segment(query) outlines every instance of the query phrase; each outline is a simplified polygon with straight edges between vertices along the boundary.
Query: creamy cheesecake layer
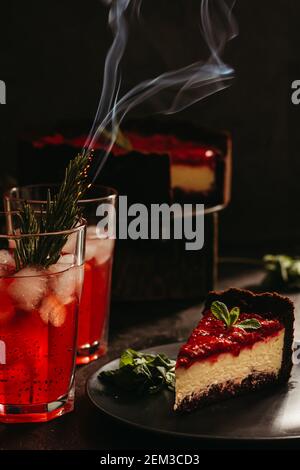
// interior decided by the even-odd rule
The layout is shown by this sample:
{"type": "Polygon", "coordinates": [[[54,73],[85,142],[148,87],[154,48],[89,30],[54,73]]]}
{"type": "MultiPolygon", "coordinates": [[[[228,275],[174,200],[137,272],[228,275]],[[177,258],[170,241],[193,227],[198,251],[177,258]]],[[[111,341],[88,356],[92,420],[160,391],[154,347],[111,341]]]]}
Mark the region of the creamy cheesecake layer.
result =
{"type": "Polygon", "coordinates": [[[215,185],[215,173],[214,169],[208,166],[199,167],[190,165],[172,164],[171,167],[171,184],[172,188],[179,188],[185,191],[200,192],[207,192],[213,189],[215,185]]]}
{"type": "Polygon", "coordinates": [[[201,395],[208,393],[210,386],[226,384],[226,382],[232,382],[238,385],[247,377],[253,374],[273,374],[278,375],[282,362],[284,339],[284,328],[276,335],[256,343],[250,348],[243,349],[238,356],[228,353],[221,353],[215,362],[210,358],[194,363],[189,368],[180,367],[176,369],[176,395],[175,410],[184,398],[196,396],[201,397],[201,395]]]}

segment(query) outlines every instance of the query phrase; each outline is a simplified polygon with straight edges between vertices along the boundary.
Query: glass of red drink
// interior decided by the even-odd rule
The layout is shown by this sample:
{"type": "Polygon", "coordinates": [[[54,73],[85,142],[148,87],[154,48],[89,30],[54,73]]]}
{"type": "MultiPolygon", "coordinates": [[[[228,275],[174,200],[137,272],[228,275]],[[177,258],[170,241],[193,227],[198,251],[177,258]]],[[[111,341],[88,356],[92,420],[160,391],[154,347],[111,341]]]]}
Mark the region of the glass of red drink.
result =
{"type": "MultiPolygon", "coordinates": [[[[100,206],[108,208],[107,216],[112,227],[114,223],[114,210],[116,205],[117,193],[114,189],[101,186],[92,186],[86,195],[86,198],[79,201],[83,216],[87,222],[84,273],[84,280],[79,312],[79,318],[77,352],[76,364],[86,364],[105,354],[107,350],[111,287],[112,266],[115,240],[111,233],[105,230],[99,231],[97,227],[101,218],[99,211],[100,206]]],[[[7,210],[18,209],[19,202],[25,200],[39,210],[45,203],[48,189],[55,189],[56,185],[30,185],[11,189],[4,197],[5,206],[7,210]]],[[[65,255],[73,249],[71,237],[64,248],[65,255]]]]}
{"type": "Polygon", "coordinates": [[[79,303],[82,290],[85,236],[85,223],[80,222],[75,229],[59,232],[31,234],[20,234],[16,228],[18,221],[18,213],[1,213],[0,218],[0,422],[11,423],[48,421],[73,410],[74,404],[74,374],[79,303]],[[15,262],[15,251],[20,239],[38,243],[48,238],[51,243],[63,236],[67,242],[72,237],[74,250],[66,255],[62,254],[55,263],[46,268],[27,264],[18,269],[15,262]]]}

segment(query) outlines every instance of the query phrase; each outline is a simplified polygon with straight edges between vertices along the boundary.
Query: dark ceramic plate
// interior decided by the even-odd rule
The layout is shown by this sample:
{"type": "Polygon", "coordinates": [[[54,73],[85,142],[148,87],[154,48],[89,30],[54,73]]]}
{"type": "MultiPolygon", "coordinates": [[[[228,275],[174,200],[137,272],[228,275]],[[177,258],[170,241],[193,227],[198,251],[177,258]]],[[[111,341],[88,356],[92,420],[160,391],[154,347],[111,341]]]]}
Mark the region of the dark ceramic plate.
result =
{"type": "MultiPolygon", "coordinates": [[[[87,386],[88,395],[92,402],[104,413],[129,425],[155,432],[196,438],[241,439],[255,440],[268,439],[283,439],[300,438],[300,366],[294,366],[293,373],[288,385],[272,392],[260,392],[247,396],[231,399],[215,405],[211,405],[189,414],[176,414],[173,410],[174,394],[166,390],[159,394],[138,399],[114,397],[107,394],[104,386],[97,378],[100,371],[118,368],[118,359],[107,364],[94,374],[89,380],[87,386]]],[[[175,343],[145,350],[142,352],[166,353],[169,357],[176,358],[180,343],[175,343]]]]}

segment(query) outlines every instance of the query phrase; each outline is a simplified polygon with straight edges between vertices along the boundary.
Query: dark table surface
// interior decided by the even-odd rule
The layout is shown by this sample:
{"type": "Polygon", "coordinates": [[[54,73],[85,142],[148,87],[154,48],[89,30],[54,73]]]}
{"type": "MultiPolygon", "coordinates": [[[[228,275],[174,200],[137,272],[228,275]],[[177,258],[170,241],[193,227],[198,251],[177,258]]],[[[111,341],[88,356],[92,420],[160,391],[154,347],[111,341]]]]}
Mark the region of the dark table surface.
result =
{"type": "MultiPolygon", "coordinates": [[[[75,411],[49,423],[12,425],[0,425],[0,450],[114,450],[118,449],[129,450],[137,449],[150,450],[181,449],[213,449],[242,448],[272,448],[275,444],[271,442],[257,443],[249,442],[237,443],[228,441],[196,440],[171,437],[153,434],[134,429],[115,421],[104,415],[90,403],[85,390],[87,379],[101,366],[108,361],[117,357],[125,348],[130,347],[140,349],[185,339],[199,319],[201,306],[181,303],[163,304],[149,303],[147,304],[116,305],[112,307],[109,350],[106,356],[91,364],[78,369],[76,375],[76,396],[75,411]]],[[[263,275],[261,269],[254,264],[232,263],[226,263],[221,266],[219,283],[218,288],[225,288],[233,286],[250,288],[258,284],[263,275]]],[[[275,442],[277,448],[300,448],[300,440],[275,442]]],[[[290,297],[296,302],[296,313],[300,298],[300,294],[294,294],[290,297]]],[[[296,327],[296,335],[300,328],[300,322],[296,327]]]]}

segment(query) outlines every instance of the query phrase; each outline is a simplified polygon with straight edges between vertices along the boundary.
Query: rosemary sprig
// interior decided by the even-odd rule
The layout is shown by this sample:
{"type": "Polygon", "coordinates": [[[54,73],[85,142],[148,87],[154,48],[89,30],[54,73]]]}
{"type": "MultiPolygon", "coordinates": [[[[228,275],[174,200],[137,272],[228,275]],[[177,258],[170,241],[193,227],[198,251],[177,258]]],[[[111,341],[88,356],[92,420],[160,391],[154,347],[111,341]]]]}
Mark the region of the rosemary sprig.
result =
{"type": "MultiPolygon", "coordinates": [[[[38,237],[27,237],[22,239],[16,240],[15,260],[16,264],[16,269],[20,270],[22,266],[26,265],[26,261],[28,257],[28,253],[32,253],[36,252],[37,246],[38,237]]],[[[38,233],[39,229],[39,225],[37,220],[29,204],[25,202],[20,213],[20,225],[19,229],[20,233],[38,233]]]]}
{"type": "MultiPolygon", "coordinates": [[[[26,202],[23,203],[20,213],[20,233],[32,234],[47,233],[69,230],[75,227],[81,217],[81,213],[78,201],[87,189],[89,185],[87,176],[91,158],[90,153],[85,152],[76,156],[69,164],[66,170],[64,180],[57,193],[52,197],[50,190],[48,193],[46,207],[42,209],[37,213],[31,205],[26,202]]],[[[15,258],[17,270],[29,265],[41,266],[47,268],[52,264],[56,263],[60,256],[63,247],[67,240],[67,236],[63,235],[49,235],[40,237],[36,236],[20,238],[16,242],[15,258]]]]}

